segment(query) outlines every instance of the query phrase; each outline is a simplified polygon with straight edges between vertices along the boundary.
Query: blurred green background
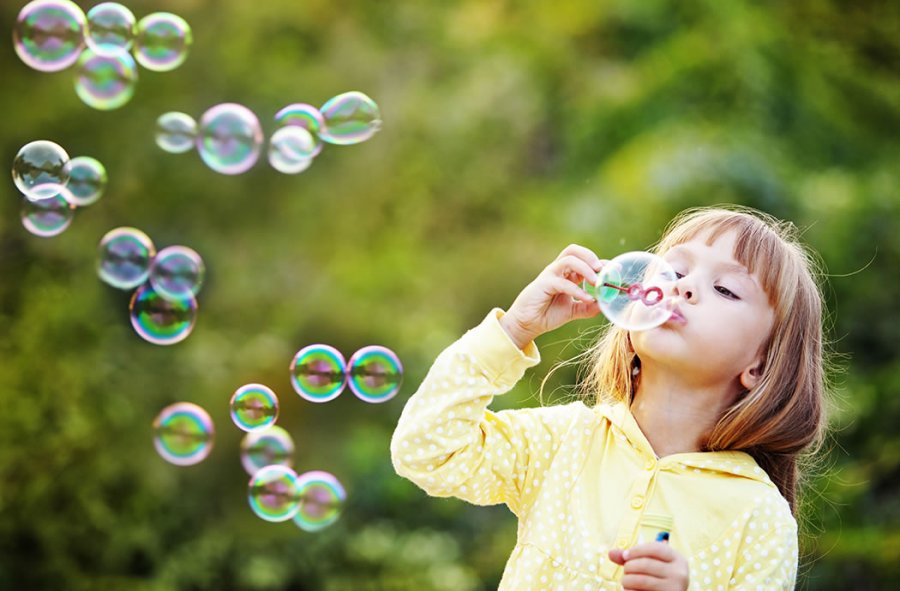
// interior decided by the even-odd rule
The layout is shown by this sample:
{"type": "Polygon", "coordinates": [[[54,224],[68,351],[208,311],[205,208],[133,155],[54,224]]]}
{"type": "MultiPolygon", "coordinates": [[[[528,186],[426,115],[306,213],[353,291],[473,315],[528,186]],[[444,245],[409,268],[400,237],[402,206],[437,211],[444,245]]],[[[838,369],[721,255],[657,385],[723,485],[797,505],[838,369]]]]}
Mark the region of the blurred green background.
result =
{"type": "MultiPolygon", "coordinates": [[[[10,37],[22,1],[3,0],[0,19],[7,38],[0,51],[1,160],[10,166],[18,148],[35,139],[52,139],[73,155],[95,156],[110,172],[107,193],[57,238],[34,238],[19,223],[19,195],[9,179],[0,193],[0,589],[269,590],[494,590],[515,539],[515,518],[506,510],[430,498],[392,472],[387,444],[403,405],[438,353],[494,306],[504,306],[563,246],[578,241],[606,257],[652,244],[669,218],[684,207],[727,202],[747,204],[795,222],[828,268],[829,338],[836,353],[834,430],[806,497],[800,589],[887,589],[900,577],[900,283],[900,2],[867,1],[486,0],[136,0],[124,3],[139,17],[164,9],[182,15],[193,27],[194,45],[186,64],[171,73],[141,71],[137,92],[129,104],[111,113],[91,110],[74,95],[71,71],[49,74],[29,70],[14,54],[10,37]],[[275,111],[292,102],[319,104],[347,90],[360,90],[379,102],[385,126],[371,141],[355,146],[328,146],[303,175],[283,176],[264,162],[236,178],[215,174],[193,153],[172,156],[157,149],[152,136],[156,117],[173,109],[197,116],[219,102],[241,102],[259,115],[269,136],[275,111]],[[297,471],[324,469],[338,475],[350,494],[343,519],[318,534],[259,520],[249,510],[238,450],[241,434],[228,418],[228,399],[246,382],[265,382],[282,398],[280,423],[295,436],[297,471]],[[159,247],[184,243],[201,253],[209,269],[196,330],[186,341],[167,348],[138,339],[128,323],[128,294],[108,287],[95,276],[96,243],[108,229],[128,225],[144,229],[159,247]],[[407,370],[401,394],[384,405],[366,405],[348,393],[324,406],[302,401],[290,388],[287,366],[299,347],[327,342],[348,356],[361,346],[380,343],[397,351],[407,370]],[[167,464],[153,450],[151,422],[163,406],[184,399],[208,409],[217,427],[214,452],[204,463],[186,469],[167,464]]],[[[593,321],[573,324],[540,339],[545,361],[494,408],[535,406],[540,379],[555,360],[573,355],[593,321]]],[[[562,400],[576,375],[569,369],[555,373],[547,389],[562,400]]]]}

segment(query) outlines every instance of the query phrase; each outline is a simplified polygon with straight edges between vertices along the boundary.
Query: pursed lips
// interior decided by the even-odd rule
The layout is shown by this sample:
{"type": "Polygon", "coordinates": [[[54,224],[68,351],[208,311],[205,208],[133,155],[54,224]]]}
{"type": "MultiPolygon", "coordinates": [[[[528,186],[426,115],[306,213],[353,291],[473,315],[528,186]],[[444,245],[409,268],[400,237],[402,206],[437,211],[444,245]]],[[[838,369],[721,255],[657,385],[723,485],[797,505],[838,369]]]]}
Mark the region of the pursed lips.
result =
{"type": "Polygon", "coordinates": [[[682,315],[677,307],[674,308],[670,317],[668,321],[673,321],[680,324],[686,324],[686,318],[682,315]]]}

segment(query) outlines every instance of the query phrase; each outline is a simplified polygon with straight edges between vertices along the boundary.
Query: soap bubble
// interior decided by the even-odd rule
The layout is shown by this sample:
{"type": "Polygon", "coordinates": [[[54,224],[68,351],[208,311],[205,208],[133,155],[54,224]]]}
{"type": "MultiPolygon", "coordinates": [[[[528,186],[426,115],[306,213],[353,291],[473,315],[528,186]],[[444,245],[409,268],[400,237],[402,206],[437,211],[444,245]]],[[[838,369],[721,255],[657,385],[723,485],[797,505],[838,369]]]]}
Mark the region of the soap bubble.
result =
{"type": "Polygon", "coordinates": [[[328,345],[316,344],[302,348],[295,356],[290,367],[292,386],[301,397],[312,402],[326,402],[332,400],[340,395],[346,384],[346,363],[342,354],[336,349],[328,345]]]}
{"type": "Polygon", "coordinates": [[[264,430],[272,426],[277,419],[279,406],[277,396],[271,389],[264,385],[255,383],[242,386],[234,393],[230,401],[231,417],[237,427],[247,432],[264,430]]]}
{"type": "Polygon", "coordinates": [[[200,119],[197,140],[197,149],[204,162],[212,169],[223,174],[240,174],[252,168],[258,158],[263,141],[263,134],[259,120],[254,113],[242,105],[231,103],[224,103],[208,109],[200,119]]]}
{"type": "Polygon", "coordinates": [[[184,153],[194,148],[198,131],[197,123],[191,116],[180,112],[169,112],[162,115],[157,119],[155,140],[158,146],[165,151],[171,153],[184,153]]]}
{"type": "Polygon", "coordinates": [[[398,356],[391,350],[381,346],[373,345],[359,349],[351,358],[348,363],[348,385],[355,395],[363,401],[371,403],[381,403],[391,399],[397,394],[401,386],[403,369],[398,356]]]}
{"type": "Polygon", "coordinates": [[[677,278],[675,272],[669,264],[659,256],[644,251],[635,251],[622,254],[605,263],[598,276],[597,286],[583,283],[584,290],[596,298],[601,310],[609,321],[618,326],[627,330],[646,330],[663,324],[671,317],[673,310],[672,288],[677,278]]]}
{"type": "Polygon", "coordinates": [[[168,462],[181,466],[195,465],[205,459],[212,452],[214,437],[214,426],[209,414],[201,407],[192,403],[181,402],[165,407],[153,421],[154,446],[161,457],[168,462]]]}
{"type": "Polygon", "coordinates": [[[119,108],[129,102],[134,94],[138,76],[137,67],[130,53],[122,52],[111,55],[100,55],[87,48],[78,60],[75,90],[81,100],[90,107],[99,110],[111,110],[119,108]]]}
{"type": "Polygon", "coordinates": [[[103,2],[92,7],[87,14],[87,25],[85,39],[89,48],[99,55],[112,55],[129,51],[134,41],[136,20],[134,14],[126,7],[121,4],[113,2],[103,2]]]}
{"type": "Polygon", "coordinates": [[[67,229],[72,222],[75,208],[61,193],[55,196],[35,201],[22,197],[21,216],[22,224],[30,234],[42,237],[50,237],[58,235],[67,229]]]}
{"type": "Polygon", "coordinates": [[[278,425],[273,425],[265,429],[248,432],[243,438],[240,448],[241,464],[251,477],[260,469],[266,466],[275,464],[289,466],[293,465],[293,456],[295,447],[293,439],[287,431],[278,425]]]}
{"type": "Polygon", "coordinates": [[[297,174],[307,169],[311,163],[316,150],[315,138],[304,128],[296,126],[288,126],[276,130],[270,139],[268,158],[270,165],[278,171],[287,174],[297,174]]]}
{"type": "Polygon", "coordinates": [[[86,155],[70,159],[65,166],[69,179],[66,190],[63,194],[74,206],[83,207],[93,204],[103,195],[107,182],[107,175],[104,165],[95,159],[86,155]]]}
{"type": "Polygon", "coordinates": [[[156,345],[171,345],[186,339],[191,333],[195,325],[198,307],[196,299],[191,295],[177,300],[171,300],[164,298],[154,291],[148,283],[140,287],[134,292],[129,307],[131,323],[136,333],[145,340],[156,345]]]}
{"type": "Polygon", "coordinates": [[[321,113],[325,124],[319,134],[320,138],[326,142],[341,145],[357,144],[370,138],[380,130],[382,123],[379,108],[373,100],[361,92],[353,91],[333,97],[322,106],[321,113]]]}
{"type": "Polygon", "coordinates": [[[190,27],[186,21],[175,14],[164,12],[157,12],[146,16],[139,21],[136,28],[136,37],[134,45],[134,51],[135,57],[139,64],[149,70],[161,72],[173,70],[178,67],[185,61],[193,39],[190,27]]]}
{"type": "Polygon", "coordinates": [[[46,72],[53,72],[63,70],[76,62],[84,45],[85,14],[77,5],[67,0],[34,0],[20,10],[13,33],[14,49],[22,61],[31,68],[46,72]]]}
{"type": "Polygon", "coordinates": [[[69,181],[68,172],[64,166],[69,160],[69,156],[63,148],[54,142],[43,140],[30,142],[21,148],[14,159],[13,163],[12,174],[15,186],[29,199],[36,200],[53,197],[59,194],[69,181]]]}
{"type": "Polygon", "coordinates": [[[279,465],[270,465],[259,470],[251,477],[248,487],[248,500],[252,510],[259,517],[267,521],[276,522],[285,521],[291,519],[297,511],[299,506],[299,497],[297,493],[296,481],[297,475],[290,467],[279,465]]]}
{"type": "Polygon", "coordinates": [[[303,103],[297,103],[286,106],[275,115],[275,120],[277,127],[293,126],[300,127],[308,131],[312,135],[314,146],[314,150],[310,157],[315,157],[321,152],[323,145],[322,141],[318,136],[325,123],[321,112],[315,107],[311,105],[303,103]]]}
{"type": "Polygon", "coordinates": [[[158,294],[167,299],[177,300],[190,296],[194,296],[200,291],[205,275],[205,266],[199,254],[191,248],[184,246],[169,246],[159,251],[154,258],[150,266],[149,281],[158,294]]]}
{"type": "Polygon", "coordinates": [[[315,532],[323,529],[334,523],[339,517],[347,496],[344,488],[335,476],[327,472],[321,471],[310,471],[297,476],[295,483],[300,501],[298,510],[293,519],[295,524],[302,529],[309,532],[315,532]]]}
{"type": "Polygon", "coordinates": [[[148,278],[151,262],[157,252],[151,239],[143,232],[133,227],[120,227],[110,231],[101,238],[98,250],[98,262],[97,267],[100,278],[106,283],[118,289],[131,289],[145,282],[148,278]]]}

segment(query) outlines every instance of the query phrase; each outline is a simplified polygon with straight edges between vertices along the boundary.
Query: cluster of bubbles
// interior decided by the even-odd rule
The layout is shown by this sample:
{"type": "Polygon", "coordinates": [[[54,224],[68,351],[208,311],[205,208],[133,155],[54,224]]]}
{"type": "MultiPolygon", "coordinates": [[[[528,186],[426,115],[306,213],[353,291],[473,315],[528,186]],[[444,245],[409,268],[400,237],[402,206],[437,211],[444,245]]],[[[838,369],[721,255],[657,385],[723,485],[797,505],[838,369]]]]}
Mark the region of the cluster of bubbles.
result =
{"type": "Polygon", "coordinates": [[[669,263],[657,255],[642,251],[634,251],[622,254],[608,261],[604,261],[595,286],[585,281],[582,286],[588,293],[597,299],[600,309],[610,322],[626,330],[646,330],[662,325],[672,316],[676,303],[672,288],[677,279],[676,273],[669,263]]]}
{"type": "MultiPolygon", "coordinates": [[[[321,403],[336,399],[348,385],[358,398],[368,403],[382,403],[396,396],[402,382],[402,365],[397,355],[388,348],[378,345],[372,345],[361,348],[347,362],[339,351],[329,345],[318,344],[307,346],[298,351],[290,365],[290,379],[295,392],[307,401],[321,403]]],[[[268,429],[276,422],[279,411],[279,398],[272,389],[265,385],[251,382],[242,386],[235,391],[230,401],[230,415],[235,425],[243,431],[252,432],[268,429]]]]}
{"type": "Polygon", "coordinates": [[[14,184],[22,194],[21,221],[26,230],[37,236],[48,237],[59,235],[69,227],[74,217],[75,209],[93,204],[103,195],[108,179],[105,167],[96,159],[88,156],[70,157],[60,145],[48,140],[37,140],[27,144],[20,149],[13,161],[12,174],[14,184]]]}
{"type": "Polygon", "coordinates": [[[334,475],[324,471],[311,471],[298,475],[292,468],[293,463],[294,443],[289,433],[279,426],[273,425],[263,429],[247,432],[240,445],[241,464],[251,477],[248,487],[248,500],[251,508],[257,516],[268,521],[285,521],[291,518],[297,526],[306,531],[318,531],[335,522],[347,497],[345,489],[334,475]]]}
{"type": "MultiPolygon", "coordinates": [[[[257,383],[248,383],[235,390],[229,402],[231,419],[237,427],[246,433],[240,447],[241,464],[251,477],[248,486],[248,501],[253,512],[263,520],[275,522],[292,520],[305,531],[317,531],[336,521],[347,495],[339,480],[328,472],[314,471],[298,474],[293,469],[294,441],[286,430],[275,424],[279,414],[279,399],[270,387],[257,383]]],[[[373,345],[360,348],[347,362],[339,351],[329,345],[315,344],[300,349],[290,365],[291,383],[298,394],[306,400],[320,403],[335,399],[348,386],[362,400],[372,403],[384,402],[396,396],[402,381],[403,367],[397,355],[385,346],[373,345]]],[[[175,465],[186,466],[201,462],[211,453],[214,439],[213,421],[205,410],[193,403],[179,402],[163,408],[153,423],[155,447],[163,459],[175,465]]]]}
{"type": "Polygon", "coordinates": [[[294,443],[288,432],[275,424],[279,410],[278,397],[269,387],[255,382],[238,387],[230,399],[230,414],[235,425],[246,433],[241,444],[241,464],[251,477],[248,486],[248,501],[253,512],[266,521],[278,522],[292,519],[302,530],[317,531],[336,521],[347,494],[335,475],[322,471],[313,471],[298,475],[292,468],[294,443]]]}
{"type": "Polygon", "coordinates": [[[102,281],[115,288],[125,290],[135,289],[129,305],[131,324],[138,335],[148,342],[159,345],[169,345],[182,341],[190,335],[196,321],[198,306],[196,297],[203,283],[206,267],[199,254],[189,247],[177,245],[164,248],[158,252],[151,238],[141,230],[130,227],[120,227],[109,231],[101,239],[98,250],[97,271],[102,281]]]}
{"type": "MultiPolygon", "coordinates": [[[[252,511],[263,520],[277,522],[293,519],[297,526],[307,531],[317,531],[335,522],[347,497],[345,489],[334,475],[324,471],[311,471],[298,475],[293,469],[294,440],[286,430],[275,424],[278,414],[278,402],[275,393],[265,385],[252,383],[242,386],[235,391],[230,402],[232,421],[246,433],[240,445],[240,458],[242,466],[251,477],[248,486],[248,502],[252,511]]],[[[186,466],[201,462],[211,453],[214,440],[214,426],[209,414],[201,407],[193,403],[179,402],[166,407],[159,413],[153,424],[155,448],[162,458],[175,465],[186,466]]]]}
{"type": "MultiPolygon", "coordinates": [[[[297,103],[286,106],[275,115],[276,129],[269,139],[268,160],[273,169],[285,174],[298,174],[307,169],[326,143],[341,145],[358,144],[372,137],[381,127],[381,115],[377,105],[369,96],[357,91],[351,91],[332,97],[320,109],[306,103],[297,103]]],[[[209,108],[198,121],[183,112],[166,112],[157,119],[155,139],[158,146],[168,153],[184,153],[196,148],[203,162],[211,169],[222,174],[234,175],[246,172],[257,163],[264,144],[264,134],[258,117],[247,107],[234,103],[224,103],[209,108]]]]}
{"type": "Polygon", "coordinates": [[[80,99],[90,107],[101,110],[111,110],[121,107],[133,97],[138,77],[137,63],[149,70],[161,72],[175,69],[184,62],[192,42],[192,32],[187,22],[177,15],[166,12],[155,12],[138,20],[126,6],[112,2],[103,2],[90,9],[87,15],[71,0],[33,0],[20,10],[14,29],[13,38],[15,51],[23,62],[33,69],[45,72],[56,72],[75,66],[75,90],[80,99]]]}
{"type": "Polygon", "coordinates": [[[314,344],[303,348],[296,353],[290,365],[290,377],[293,388],[303,398],[312,402],[323,403],[337,398],[347,386],[360,399],[369,403],[383,403],[394,397],[398,392],[402,382],[403,368],[398,356],[388,348],[377,345],[366,346],[355,352],[348,362],[338,350],[328,345],[314,344]]]}

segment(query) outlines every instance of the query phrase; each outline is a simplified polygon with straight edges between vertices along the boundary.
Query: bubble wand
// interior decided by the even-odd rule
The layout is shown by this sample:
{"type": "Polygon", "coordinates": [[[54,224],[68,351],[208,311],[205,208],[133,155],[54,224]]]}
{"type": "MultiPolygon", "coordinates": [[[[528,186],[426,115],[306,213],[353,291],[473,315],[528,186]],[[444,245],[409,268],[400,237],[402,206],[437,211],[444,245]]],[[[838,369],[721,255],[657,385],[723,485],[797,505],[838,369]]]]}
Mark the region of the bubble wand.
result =
{"type": "Polygon", "coordinates": [[[609,261],[604,261],[596,285],[584,281],[582,287],[596,298],[602,312],[610,322],[627,330],[647,330],[661,325],[671,317],[674,309],[673,300],[667,296],[663,286],[673,284],[678,279],[673,268],[663,259],[657,255],[641,251],[623,253],[609,261]],[[637,302],[644,306],[636,306],[637,302]]]}

